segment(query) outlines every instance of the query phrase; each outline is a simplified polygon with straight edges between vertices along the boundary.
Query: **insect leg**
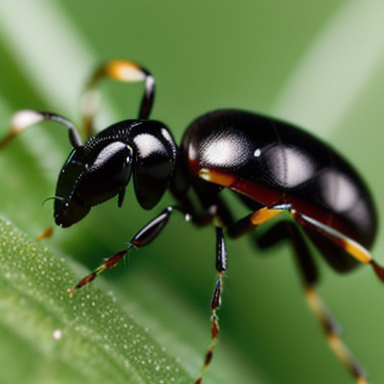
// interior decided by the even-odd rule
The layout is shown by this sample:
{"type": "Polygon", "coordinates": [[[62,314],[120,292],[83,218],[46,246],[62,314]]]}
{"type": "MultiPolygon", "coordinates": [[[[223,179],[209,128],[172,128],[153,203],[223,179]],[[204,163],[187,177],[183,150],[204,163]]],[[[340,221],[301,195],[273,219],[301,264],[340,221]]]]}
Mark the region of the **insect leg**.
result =
{"type": "MultiPolygon", "coordinates": [[[[131,248],[140,248],[149,244],[157,237],[168,222],[171,215],[174,210],[178,210],[185,214],[186,219],[192,215],[187,214],[184,210],[179,207],[170,206],[165,209],[156,217],[152,220],[133,236],[131,240],[128,243],[126,249],[118,252],[107,259],[98,267],[76,284],[76,286],[68,290],[71,295],[74,291],[93,281],[98,275],[108,269],[115,267],[124,257],[131,248]]],[[[210,215],[214,214],[208,210],[206,214],[210,215]]]]}
{"type": "Polygon", "coordinates": [[[313,288],[312,284],[307,284],[305,288],[305,297],[310,307],[315,314],[326,333],[329,346],[337,357],[357,380],[356,384],[367,384],[366,375],[359,363],[355,360],[342,340],[340,335],[341,331],[336,321],[330,313],[321,299],[313,288]]]}
{"type": "Polygon", "coordinates": [[[93,281],[98,275],[108,269],[115,267],[124,257],[131,248],[140,248],[152,242],[157,237],[168,222],[172,212],[175,208],[170,206],[163,210],[157,217],[152,220],[138,232],[133,237],[127,245],[126,249],[118,252],[107,259],[97,268],[76,284],[76,286],[68,290],[71,295],[74,291],[93,281]]]}
{"type": "Polygon", "coordinates": [[[93,74],[86,87],[83,98],[82,108],[81,113],[82,111],[85,132],[87,137],[91,137],[93,129],[93,120],[98,108],[99,93],[96,90],[96,86],[99,81],[106,77],[114,79],[123,82],[132,82],[145,81],[145,88],[139,112],[139,119],[147,119],[150,113],[153,104],[155,89],[155,80],[148,70],[131,61],[125,60],[111,60],[100,66],[93,74]]]}
{"type": "Polygon", "coordinates": [[[352,374],[357,380],[357,384],[367,384],[365,373],[358,362],[355,360],[341,339],[341,329],[337,322],[327,308],[313,287],[317,281],[317,272],[312,260],[312,256],[301,231],[294,223],[289,223],[288,230],[291,241],[294,247],[295,254],[297,258],[299,268],[303,280],[304,286],[305,297],[309,306],[316,316],[327,336],[328,344],[336,356],[352,374]]]}
{"type": "Polygon", "coordinates": [[[301,275],[301,277],[305,284],[315,284],[318,280],[318,271],[313,259],[312,253],[305,238],[304,237],[302,232],[297,224],[291,220],[284,220],[276,224],[266,232],[257,237],[257,243],[262,248],[266,248],[276,243],[281,240],[285,239],[289,240],[294,249],[294,253],[301,275]]]}
{"type": "Polygon", "coordinates": [[[303,215],[295,211],[291,211],[295,220],[302,226],[304,230],[309,232],[314,231],[322,235],[326,239],[330,241],[345,251],[351,256],[361,263],[366,264],[370,264],[381,281],[384,282],[384,267],[380,266],[372,257],[368,250],[355,241],[349,238],[338,231],[323,224],[305,215],[303,215]]]}
{"type": "Polygon", "coordinates": [[[228,233],[230,237],[235,238],[239,237],[251,231],[257,227],[267,222],[286,210],[281,208],[280,205],[276,207],[264,207],[256,211],[237,221],[232,225],[228,229],[228,233]]]}
{"type": "MultiPolygon", "coordinates": [[[[357,380],[357,384],[367,384],[364,371],[352,356],[340,337],[340,329],[335,320],[325,306],[313,287],[317,280],[317,270],[313,262],[308,248],[302,234],[296,226],[288,222],[281,222],[271,229],[275,232],[266,233],[260,240],[262,246],[268,246],[281,238],[289,236],[293,244],[298,263],[304,283],[306,300],[326,332],[329,345],[338,358],[354,376],[357,380]]],[[[294,211],[291,212],[294,218],[303,228],[304,230],[314,226],[317,231],[325,232],[325,236],[341,246],[349,252],[352,256],[365,263],[373,263],[373,267],[379,271],[378,274],[381,279],[382,275],[382,268],[374,263],[368,252],[358,244],[350,239],[346,238],[338,232],[322,225],[305,216],[301,215],[294,211]]],[[[229,228],[228,233],[233,237],[237,237],[268,221],[286,209],[283,207],[276,206],[271,208],[264,207],[242,219],[237,222],[229,228]]]]}
{"type": "Polygon", "coordinates": [[[20,110],[14,114],[12,119],[10,131],[4,138],[0,140],[0,149],[4,148],[11,140],[28,128],[40,122],[48,120],[55,121],[67,127],[69,134],[69,139],[71,144],[74,148],[81,147],[82,145],[81,139],[77,129],[70,121],[59,115],[48,112],[44,112],[32,110],[20,110]]]}
{"type": "MultiPolygon", "coordinates": [[[[340,329],[336,322],[328,310],[319,296],[313,288],[312,282],[308,278],[305,288],[305,296],[310,307],[317,317],[327,335],[328,342],[330,347],[338,358],[357,380],[357,384],[367,384],[366,374],[357,361],[353,357],[343,342],[340,336],[340,329]]],[[[370,263],[374,269],[379,278],[384,281],[383,268],[374,261],[367,250],[357,243],[337,231],[322,224],[313,219],[295,212],[292,212],[294,218],[302,227],[305,231],[316,231],[324,236],[338,246],[343,249],[353,257],[362,263],[370,263]]]]}
{"type": "Polygon", "coordinates": [[[216,227],[216,270],[218,274],[218,278],[215,286],[211,302],[211,310],[212,314],[211,319],[211,343],[207,352],[205,356],[205,360],[199,376],[195,382],[195,384],[199,384],[202,382],[203,374],[206,369],[209,365],[212,359],[213,353],[214,348],[218,337],[219,331],[219,327],[217,313],[216,313],[221,304],[221,300],[223,285],[223,275],[227,268],[227,254],[224,240],[223,231],[221,227],[216,227]]]}

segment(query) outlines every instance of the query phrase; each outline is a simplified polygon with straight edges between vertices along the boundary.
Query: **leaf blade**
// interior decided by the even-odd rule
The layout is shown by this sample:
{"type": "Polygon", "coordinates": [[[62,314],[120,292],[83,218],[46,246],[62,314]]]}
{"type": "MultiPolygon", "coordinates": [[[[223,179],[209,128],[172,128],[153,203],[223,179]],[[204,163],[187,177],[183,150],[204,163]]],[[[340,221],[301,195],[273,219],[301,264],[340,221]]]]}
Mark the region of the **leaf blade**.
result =
{"type": "MultiPolygon", "coordinates": [[[[22,382],[53,382],[64,383],[82,377],[85,383],[109,382],[112,378],[114,383],[124,382],[137,383],[174,382],[183,383],[191,380],[173,358],[167,356],[159,345],[115,303],[116,299],[110,294],[106,295],[92,287],[71,297],[65,291],[76,280],[65,259],[58,258],[29,239],[4,219],[0,219],[0,311],[0,334],[2,338],[13,334],[19,342],[19,347],[12,352],[19,354],[19,358],[14,357],[14,368],[16,369],[20,361],[24,361],[24,366],[34,359],[32,374],[29,370],[14,370],[13,379],[22,379],[22,382]],[[23,348],[30,354],[34,350],[33,358],[25,360],[23,348]],[[62,372],[69,368],[70,374],[62,376],[62,372]],[[29,375],[23,377],[22,371],[29,375]],[[45,366],[51,367],[47,372],[45,366]]],[[[9,381],[11,374],[0,373],[0,381],[9,381]]],[[[5,355],[4,349],[0,354],[5,355]]]]}

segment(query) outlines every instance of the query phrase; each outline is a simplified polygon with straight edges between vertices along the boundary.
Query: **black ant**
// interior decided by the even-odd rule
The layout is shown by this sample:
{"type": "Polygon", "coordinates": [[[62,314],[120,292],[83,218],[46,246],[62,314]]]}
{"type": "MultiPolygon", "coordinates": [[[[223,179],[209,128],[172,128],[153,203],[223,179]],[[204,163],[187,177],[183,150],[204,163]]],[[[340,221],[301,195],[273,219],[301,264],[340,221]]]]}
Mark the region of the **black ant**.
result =
{"type": "Polygon", "coordinates": [[[216,229],[216,270],[218,275],[211,303],[211,341],[202,370],[195,384],[201,383],[203,372],[210,363],[219,331],[216,312],[221,303],[223,276],[227,268],[227,253],[224,240],[224,229],[229,237],[236,238],[284,213],[286,218],[279,221],[258,238],[260,247],[267,247],[284,238],[289,238],[295,251],[304,285],[306,299],[325,330],[331,349],[357,380],[359,384],[367,383],[364,372],[353,358],[340,338],[335,321],[314,289],[319,276],[306,241],[307,237],[336,271],[348,272],[360,264],[370,264],[379,278],[384,282],[384,269],[374,261],[368,250],[372,246],[377,230],[376,210],[370,193],[362,179],[350,164],[329,146],[305,131],[277,119],[235,109],[223,109],[207,113],[193,121],[184,133],[180,147],[176,144],[170,131],[163,123],[148,119],[154,99],[155,79],[147,70],[133,62],[124,60],[112,60],[100,67],[92,76],[87,86],[85,107],[83,111],[85,133],[88,139],[84,144],[75,126],[68,120],[54,113],[23,110],[14,115],[11,131],[0,143],[0,149],[8,144],[10,140],[28,127],[44,120],[53,120],[68,128],[70,142],[73,148],[59,175],[54,200],[54,216],[56,224],[62,227],[69,227],[84,218],[93,207],[118,195],[118,207],[123,204],[125,189],[132,177],[136,197],[142,208],[149,210],[154,208],[168,188],[178,205],[167,207],[129,240],[128,247],[110,257],[68,292],[72,293],[95,279],[98,274],[117,265],[131,247],[140,248],[149,244],[160,234],[175,210],[179,210],[195,224],[201,226],[214,222],[216,229]],[[127,82],[145,81],[145,89],[138,118],[119,122],[93,136],[94,109],[91,102],[97,82],[105,77],[127,82]],[[245,217],[235,221],[229,207],[221,198],[220,191],[226,188],[231,189],[251,212],[245,217]],[[197,197],[198,203],[190,197],[192,193],[197,197]]]}

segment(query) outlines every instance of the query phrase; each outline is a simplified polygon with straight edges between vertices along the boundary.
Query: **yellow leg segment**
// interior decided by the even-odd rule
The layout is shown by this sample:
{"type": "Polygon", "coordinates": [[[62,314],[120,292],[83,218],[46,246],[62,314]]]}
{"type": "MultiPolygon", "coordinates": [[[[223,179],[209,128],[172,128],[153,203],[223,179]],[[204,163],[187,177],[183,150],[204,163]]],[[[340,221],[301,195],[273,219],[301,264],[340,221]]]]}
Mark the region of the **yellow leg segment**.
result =
{"type": "Polygon", "coordinates": [[[345,344],[343,342],[340,336],[340,328],[335,320],[329,312],[320,298],[311,286],[307,286],[305,290],[305,296],[310,307],[315,314],[326,333],[329,346],[337,357],[356,379],[358,384],[368,384],[365,373],[357,361],[352,356],[345,344]]]}

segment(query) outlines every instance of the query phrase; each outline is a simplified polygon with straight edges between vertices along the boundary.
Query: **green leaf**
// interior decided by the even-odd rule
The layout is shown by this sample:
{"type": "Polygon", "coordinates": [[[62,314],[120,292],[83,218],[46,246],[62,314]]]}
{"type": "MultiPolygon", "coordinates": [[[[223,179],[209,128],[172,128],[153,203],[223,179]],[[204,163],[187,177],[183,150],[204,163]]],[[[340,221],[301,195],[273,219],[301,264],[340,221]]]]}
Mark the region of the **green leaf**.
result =
{"type": "Polygon", "coordinates": [[[45,382],[56,383],[78,382],[87,383],[184,383],[192,381],[174,358],[169,357],[149,334],[119,307],[114,296],[89,287],[71,296],[67,293],[67,289],[75,284],[76,280],[65,259],[56,257],[15,228],[11,223],[0,218],[0,340],[0,358],[2,365],[0,372],[0,382],[5,383],[41,383],[45,382]]]}

